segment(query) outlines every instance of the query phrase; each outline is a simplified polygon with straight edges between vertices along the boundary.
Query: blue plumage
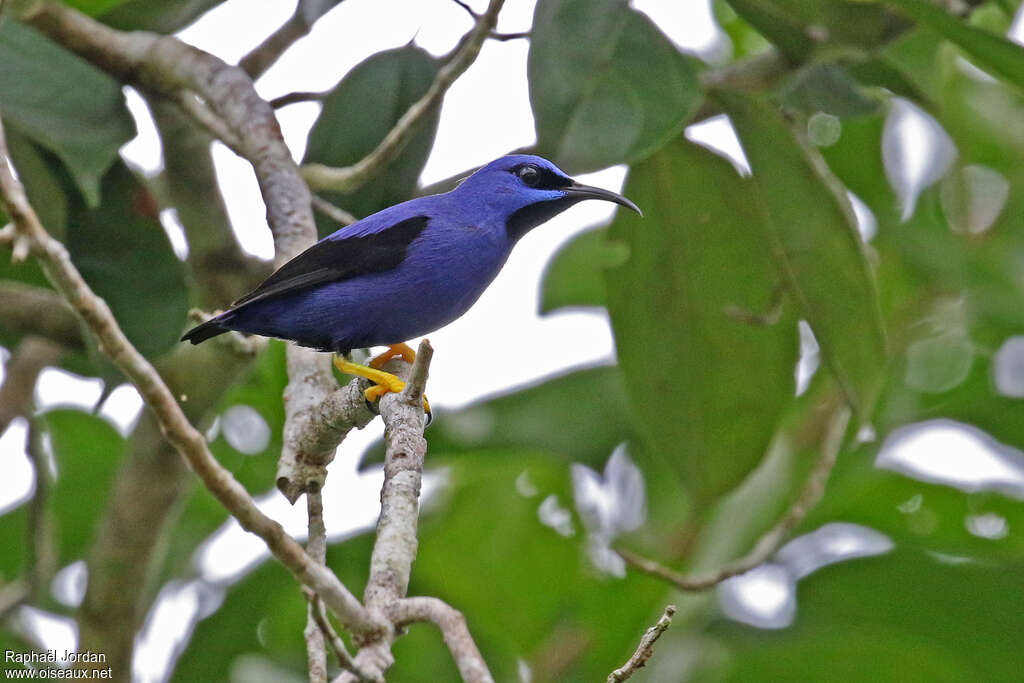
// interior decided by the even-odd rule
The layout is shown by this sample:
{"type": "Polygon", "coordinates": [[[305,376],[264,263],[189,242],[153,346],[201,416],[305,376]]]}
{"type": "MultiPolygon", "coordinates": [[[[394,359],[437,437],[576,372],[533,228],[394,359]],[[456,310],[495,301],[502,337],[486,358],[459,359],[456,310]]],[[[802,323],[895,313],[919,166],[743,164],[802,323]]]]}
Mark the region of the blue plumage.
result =
{"type": "Polygon", "coordinates": [[[554,165],[535,155],[510,155],[487,164],[448,193],[413,199],[386,209],[335,232],[281,267],[254,291],[238,300],[230,310],[190,330],[182,339],[196,343],[230,330],[291,340],[301,345],[344,354],[353,348],[396,344],[438,329],[465,313],[500,271],[516,241],[529,230],[583,199],[604,199],[640,211],[630,200],[609,191],[577,184],[554,165]]]}

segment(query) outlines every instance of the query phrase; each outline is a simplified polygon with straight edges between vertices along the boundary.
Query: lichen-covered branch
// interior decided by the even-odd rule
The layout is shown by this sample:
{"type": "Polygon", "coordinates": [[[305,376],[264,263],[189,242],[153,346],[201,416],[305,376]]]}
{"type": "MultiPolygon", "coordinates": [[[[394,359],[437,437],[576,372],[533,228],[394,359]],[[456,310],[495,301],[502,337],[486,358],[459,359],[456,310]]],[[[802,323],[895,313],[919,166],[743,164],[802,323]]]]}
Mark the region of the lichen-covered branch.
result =
{"type": "Polygon", "coordinates": [[[307,490],[317,490],[323,486],[327,466],[333,458],[335,449],[351,429],[364,427],[376,416],[367,405],[363,392],[367,385],[363,380],[354,380],[339,389],[331,373],[329,356],[320,353],[311,372],[288,359],[290,381],[285,391],[285,399],[290,409],[284,427],[282,455],[278,463],[276,486],[292,504],[307,490]]]}
{"type": "Polygon", "coordinates": [[[835,464],[850,417],[850,410],[845,406],[837,409],[828,426],[822,442],[819,459],[812,470],[802,490],[783,516],[775,525],[759,538],[752,550],[742,558],[709,572],[691,575],[684,575],[657,562],[620,547],[614,549],[626,563],[638,570],[668,582],[681,590],[691,592],[707,590],[729,578],[743,574],[770,560],[786,541],[790,533],[801,523],[808,513],[823,497],[828,479],[835,464]]]}
{"type": "Polygon", "coordinates": [[[39,221],[11,167],[2,128],[0,124],[0,192],[4,208],[19,233],[29,241],[31,253],[39,260],[48,278],[95,335],[100,348],[133,383],[160,424],[167,439],[186,460],[204,484],[245,529],[261,537],[273,555],[287,567],[300,582],[314,590],[345,625],[356,633],[373,634],[382,628],[380,620],[371,615],[331,572],[314,562],[277,522],[264,515],[243,486],[213,457],[203,436],[192,426],[157,371],[134,347],[121,330],[105,301],[96,296],[73,264],[65,247],[49,235],[39,221]]]}
{"type": "Polygon", "coordinates": [[[427,92],[415,102],[373,151],[354,165],[342,168],[336,168],[318,164],[310,164],[303,167],[302,173],[311,188],[344,193],[354,191],[398,155],[415,133],[418,126],[426,116],[439,106],[445,94],[454,81],[466,71],[476,58],[483,43],[495,26],[505,0],[490,0],[487,9],[479,16],[473,29],[463,39],[452,54],[451,58],[441,67],[427,92]]]}
{"type": "MultiPolygon", "coordinates": [[[[401,627],[415,622],[430,621],[439,627],[463,678],[474,683],[492,682],[487,666],[469,633],[461,613],[435,598],[406,598],[412,566],[418,547],[417,531],[422,474],[427,445],[423,435],[425,421],[422,403],[432,351],[429,341],[423,340],[418,348],[415,362],[409,370],[406,387],[400,394],[387,394],[380,399],[380,411],[385,424],[385,461],[380,513],[364,602],[370,611],[387,619],[394,627],[369,638],[356,639],[361,647],[354,660],[361,671],[386,671],[392,663],[390,648],[401,627]]],[[[335,681],[344,683],[358,680],[353,674],[345,673],[335,681]]]]}

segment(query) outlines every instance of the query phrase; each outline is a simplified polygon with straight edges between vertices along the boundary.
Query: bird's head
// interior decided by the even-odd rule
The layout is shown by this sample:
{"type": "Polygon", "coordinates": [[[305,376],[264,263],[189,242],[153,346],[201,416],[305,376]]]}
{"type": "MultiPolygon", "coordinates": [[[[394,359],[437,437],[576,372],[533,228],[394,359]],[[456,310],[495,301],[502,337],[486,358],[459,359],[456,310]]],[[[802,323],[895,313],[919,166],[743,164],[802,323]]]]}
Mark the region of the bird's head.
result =
{"type": "Polygon", "coordinates": [[[506,232],[511,240],[516,240],[528,231],[582,200],[597,199],[613,202],[642,214],[638,207],[626,197],[601,188],[580,184],[568,176],[550,161],[534,155],[508,155],[487,164],[465,180],[455,191],[461,200],[482,206],[498,213],[504,219],[506,232]]]}

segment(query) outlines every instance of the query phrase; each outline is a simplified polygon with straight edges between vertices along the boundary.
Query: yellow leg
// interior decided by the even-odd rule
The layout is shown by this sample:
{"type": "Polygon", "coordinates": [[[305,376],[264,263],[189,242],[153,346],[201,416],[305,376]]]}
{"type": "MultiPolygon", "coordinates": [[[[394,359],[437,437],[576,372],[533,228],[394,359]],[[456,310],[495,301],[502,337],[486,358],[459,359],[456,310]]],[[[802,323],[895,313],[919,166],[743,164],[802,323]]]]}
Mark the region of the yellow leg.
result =
{"type": "MultiPolygon", "coordinates": [[[[366,389],[364,393],[366,399],[372,402],[377,400],[384,394],[390,392],[401,392],[405,386],[405,382],[395,375],[384,371],[372,366],[373,363],[386,354],[395,352],[381,363],[396,355],[406,356],[401,349],[394,350],[398,347],[404,347],[409,353],[413,353],[411,349],[403,344],[393,346],[388,352],[370,361],[371,366],[365,366],[349,361],[341,356],[335,356],[333,361],[336,368],[343,373],[365,378],[376,384],[366,389]]],[[[429,417],[432,413],[428,400],[424,396],[423,403],[425,411],[429,417]]]]}
{"type": "Polygon", "coordinates": [[[397,356],[401,356],[406,362],[411,363],[415,362],[416,354],[409,346],[404,343],[389,345],[389,349],[381,354],[371,359],[368,363],[369,368],[379,369],[385,363],[397,356]]]}

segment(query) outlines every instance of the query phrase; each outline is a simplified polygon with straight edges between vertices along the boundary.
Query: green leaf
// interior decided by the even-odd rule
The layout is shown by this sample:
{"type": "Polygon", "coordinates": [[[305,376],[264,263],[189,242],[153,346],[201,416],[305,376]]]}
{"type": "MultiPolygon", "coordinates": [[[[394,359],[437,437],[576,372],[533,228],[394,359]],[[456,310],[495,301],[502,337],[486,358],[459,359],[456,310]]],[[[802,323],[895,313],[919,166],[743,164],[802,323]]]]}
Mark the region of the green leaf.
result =
{"type": "Polygon", "coordinates": [[[602,227],[584,232],[574,238],[557,252],[546,267],[543,278],[541,312],[546,314],[562,307],[605,306],[605,296],[604,270],[621,265],[628,256],[628,249],[623,244],[609,241],[607,227],[602,227]]]}
{"type": "Polygon", "coordinates": [[[540,152],[571,173],[590,171],[643,158],[680,131],[702,102],[695,60],[680,53],[646,16],[629,8],[627,0],[543,0],[536,5],[528,62],[530,97],[536,124],[540,152]]]}
{"type": "Polygon", "coordinates": [[[727,0],[734,11],[771,41],[788,57],[798,63],[808,59],[822,42],[830,47],[843,46],[872,49],[898,36],[909,24],[895,17],[883,8],[869,2],[844,0],[727,0]]]}
{"type": "Polygon", "coordinates": [[[735,127],[753,171],[757,208],[765,231],[765,249],[776,257],[790,294],[817,337],[825,361],[839,381],[860,420],[869,421],[887,364],[886,341],[872,272],[869,268],[851,209],[840,185],[818,156],[799,141],[774,108],[761,101],[738,95],[721,93],[720,98],[735,127]]]}
{"type": "Polygon", "coordinates": [[[43,153],[27,138],[18,132],[14,126],[8,126],[5,132],[12,161],[25,190],[30,203],[44,226],[51,235],[59,240],[64,239],[67,216],[67,203],[63,188],[51,170],[43,153]]]}
{"type": "Polygon", "coordinates": [[[973,563],[945,564],[918,552],[899,550],[889,554],[839,563],[816,572],[798,584],[796,624],[784,630],[763,631],[720,620],[711,631],[727,649],[715,667],[697,680],[734,681],[787,681],[842,680],[850,683],[890,681],[1013,681],[1019,679],[1019,638],[1024,629],[1024,604],[1019,587],[1024,571],[1019,563],[1008,567],[992,567],[973,563]]]}
{"type": "Polygon", "coordinates": [[[821,62],[811,64],[797,71],[785,79],[778,92],[778,97],[782,103],[810,114],[822,112],[844,119],[859,117],[873,113],[879,108],[880,100],[865,94],[864,90],[854,79],[843,65],[835,62],[821,62]]]}
{"type": "Polygon", "coordinates": [[[818,373],[805,393],[789,406],[778,427],[766,456],[741,484],[717,500],[706,516],[704,524],[694,542],[686,563],[688,570],[694,572],[711,571],[741,557],[752,550],[757,540],[780,520],[803,488],[812,469],[820,460],[837,408],[842,403],[842,394],[833,378],[823,373],[818,373]]]}
{"type": "Polygon", "coordinates": [[[946,11],[923,0],[887,0],[889,4],[900,8],[914,19],[942,36],[962,49],[978,66],[994,75],[1005,79],[1019,88],[1024,88],[1024,48],[1000,36],[970,25],[949,15],[946,11]]]}
{"type": "Polygon", "coordinates": [[[204,13],[225,1],[223,0],[122,0],[114,7],[99,17],[104,23],[121,30],[146,30],[166,34],[172,34],[182,29],[200,17],[204,13]]]}
{"type": "Polygon", "coordinates": [[[782,308],[778,295],[780,280],[762,225],[766,220],[755,202],[746,200],[756,188],[750,180],[741,178],[727,161],[680,137],[631,169],[625,191],[647,211],[644,218],[620,211],[610,229],[610,236],[629,246],[629,257],[623,266],[607,271],[608,305],[620,360],[636,421],[649,450],[675,463],[685,485],[703,504],[739,483],[764,456],[782,411],[795,394],[794,371],[797,355],[797,325],[791,306],[782,308]]]}
{"type": "Polygon", "coordinates": [[[5,550],[0,556],[0,582],[7,583],[20,577],[25,569],[26,549],[29,537],[28,514],[28,504],[24,502],[15,507],[0,512],[0,543],[5,550]]]}
{"type": "Polygon", "coordinates": [[[125,0],[62,0],[63,4],[68,5],[77,10],[86,14],[93,16],[101,14],[110,10],[125,2],[125,0]]]}
{"type": "Polygon", "coordinates": [[[124,332],[140,352],[152,359],[177,344],[188,308],[188,295],[183,264],[178,260],[158,219],[155,201],[124,163],[119,160],[102,179],[103,203],[96,209],[85,207],[77,196],[70,198],[67,245],[76,266],[97,295],[105,299],[124,332]]]}
{"type": "Polygon", "coordinates": [[[0,99],[5,117],[27,136],[58,155],[67,166],[91,208],[100,204],[100,179],[117,157],[119,148],[136,135],[135,125],[126,107],[119,83],[83,60],[58,46],[34,30],[16,21],[0,21],[0,61],[4,66],[0,71],[0,99]]]}
{"type": "MultiPolygon", "coordinates": [[[[356,163],[373,150],[406,111],[427,91],[439,68],[438,61],[421,49],[411,46],[377,53],[354,68],[325,98],[322,111],[311,131],[304,163],[319,163],[340,167],[356,163]]],[[[417,132],[396,159],[352,194],[325,193],[326,198],[361,218],[411,197],[432,146],[439,118],[439,110],[435,110],[420,124],[417,132]]],[[[321,236],[335,231],[339,226],[322,219],[319,225],[321,236]]]]}
{"type": "Polygon", "coordinates": [[[52,490],[51,503],[58,527],[59,549],[59,561],[61,566],[84,557],[93,540],[93,533],[99,518],[110,498],[110,488],[125,448],[125,440],[106,420],[91,414],[71,409],[54,409],[41,415],[50,437],[57,466],[57,478],[52,490]]]}

